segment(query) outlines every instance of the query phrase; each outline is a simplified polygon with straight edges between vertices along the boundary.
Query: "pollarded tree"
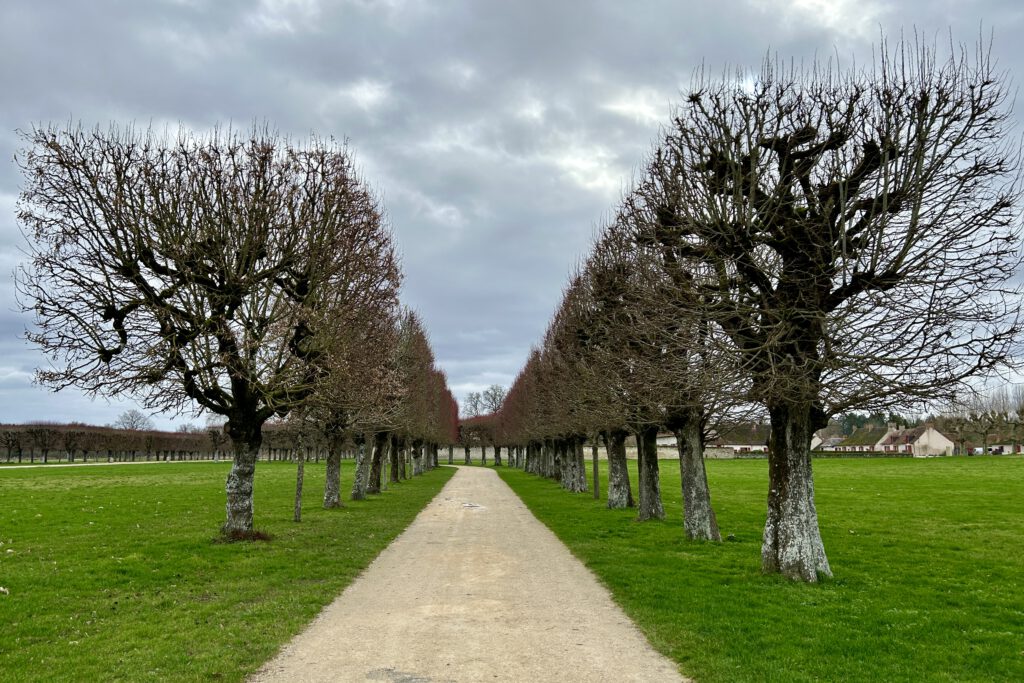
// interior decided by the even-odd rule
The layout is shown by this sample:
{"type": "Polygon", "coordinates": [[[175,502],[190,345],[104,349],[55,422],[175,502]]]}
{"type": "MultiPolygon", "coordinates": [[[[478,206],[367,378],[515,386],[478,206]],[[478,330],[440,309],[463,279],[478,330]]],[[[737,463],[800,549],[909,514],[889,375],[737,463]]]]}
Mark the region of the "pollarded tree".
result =
{"type": "Polygon", "coordinates": [[[348,150],[316,137],[298,147],[268,130],[254,129],[249,135],[220,131],[201,138],[182,131],[174,138],[112,127],[109,131],[36,127],[22,135],[27,148],[17,157],[24,176],[18,216],[29,238],[31,261],[19,270],[18,285],[24,308],[35,313],[35,329],[27,335],[52,358],[54,369],[38,371],[39,381],[57,390],[73,385],[91,394],[136,396],[147,409],[182,411],[199,408],[224,416],[234,449],[233,465],[227,479],[226,536],[243,538],[253,534],[253,477],[265,420],[302,404],[315,388],[333,326],[327,311],[339,309],[336,300],[358,290],[382,268],[395,268],[395,256],[376,201],[358,177],[348,150]]]}
{"type": "Polygon", "coordinates": [[[706,435],[741,417],[748,407],[737,401],[745,382],[728,354],[724,354],[709,337],[716,332],[706,320],[689,318],[685,313],[696,291],[691,272],[642,239],[647,223],[643,218],[621,212],[598,241],[587,263],[587,277],[599,315],[595,315],[587,341],[592,353],[588,363],[606,383],[619,386],[619,402],[628,415],[645,416],[650,426],[636,431],[649,447],[660,426],[670,429],[676,437],[684,506],[684,529],[689,539],[721,540],[716,518],[712,507],[703,456],[706,435]]]}
{"type": "Polygon", "coordinates": [[[1008,137],[1007,91],[983,46],[973,56],[962,48],[941,60],[933,48],[901,41],[894,49],[880,48],[872,69],[841,71],[831,64],[805,69],[767,62],[760,74],[715,80],[699,75],[654,156],[636,195],[653,217],[648,238],[701,275],[702,290],[692,315],[706,318],[724,332],[753,383],[750,397],[766,405],[771,421],[768,510],[762,549],[762,570],[812,582],[830,570],[818,528],[809,446],[811,435],[839,411],[914,404],[944,395],[973,377],[1005,366],[1019,331],[1019,291],[1009,280],[1019,265],[1019,144],[1008,137]]]}

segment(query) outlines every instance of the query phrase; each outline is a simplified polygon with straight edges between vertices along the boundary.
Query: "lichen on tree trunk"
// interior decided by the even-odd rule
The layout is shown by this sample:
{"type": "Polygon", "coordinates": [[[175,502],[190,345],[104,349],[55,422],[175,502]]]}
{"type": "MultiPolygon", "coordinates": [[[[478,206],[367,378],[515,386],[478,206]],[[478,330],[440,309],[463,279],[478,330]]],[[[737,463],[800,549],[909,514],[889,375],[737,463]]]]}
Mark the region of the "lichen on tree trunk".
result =
{"type": "Polygon", "coordinates": [[[372,458],[373,438],[369,434],[362,438],[362,443],[357,445],[357,460],[350,499],[353,500],[361,500],[365,499],[367,491],[367,483],[369,476],[369,470],[372,458]]]}
{"type": "Polygon", "coordinates": [[[638,520],[665,519],[665,514],[660,492],[660,479],[657,455],[657,427],[644,427],[637,432],[639,480],[639,495],[638,520]]]}
{"type": "Polygon", "coordinates": [[[704,460],[702,430],[700,415],[693,410],[674,430],[678,449],[682,491],[684,506],[684,530],[688,539],[699,540],[721,541],[720,532],[711,502],[704,460]]]}
{"type": "Polygon", "coordinates": [[[340,496],[341,445],[340,439],[334,438],[329,443],[325,469],[325,484],[323,508],[330,509],[342,507],[340,496]]]}
{"type": "Polygon", "coordinates": [[[245,538],[253,533],[253,495],[255,466],[262,440],[262,431],[260,426],[236,418],[229,421],[228,431],[233,443],[233,462],[226,481],[226,520],[221,530],[225,536],[245,538]]]}
{"type": "Polygon", "coordinates": [[[623,430],[612,430],[607,435],[605,440],[609,466],[607,507],[613,509],[629,508],[635,505],[631,489],[628,470],[625,443],[627,432],[623,430]]]}
{"type": "Polygon", "coordinates": [[[368,478],[366,488],[366,493],[379,494],[381,490],[384,458],[390,443],[390,435],[386,432],[379,432],[374,435],[373,444],[373,450],[368,478]]]}
{"type": "Polygon", "coordinates": [[[766,573],[778,573],[795,580],[817,582],[819,575],[832,576],[821,538],[815,505],[810,450],[810,443],[815,427],[813,407],[809,404],[778,404],[768,406],[771,423],[771,434],[769,446],[769,483],[768,508],[762,547],[762,571],[766,573]]]}

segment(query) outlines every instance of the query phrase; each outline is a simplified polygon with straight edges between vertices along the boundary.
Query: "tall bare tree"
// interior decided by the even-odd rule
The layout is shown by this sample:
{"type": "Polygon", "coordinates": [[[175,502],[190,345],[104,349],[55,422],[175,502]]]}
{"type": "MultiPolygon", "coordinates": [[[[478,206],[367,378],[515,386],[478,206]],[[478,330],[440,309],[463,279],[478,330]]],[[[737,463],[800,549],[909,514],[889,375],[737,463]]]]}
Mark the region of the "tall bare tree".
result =
{"type": "Polygon", "coordinates": [[[811,582],[831,573],[818,528],[809,445],[813,432],[842,410],[885,408],[929,400],[1007,364],[1019,331],[1019,289],[1009,280],[1019,266],[1019,143],[1009,137],[1007,89],[984,44],[973,51],[960,47],[944,57],[928,45],[902,41],[891,47],[882,45],[870,70],[841,70],[831,63],[804,68],[767,60],[760,73],[716,79],[700,73],[653,157],[636,196],[650,216],[648,238],[700,276],[691,316],[705,318],[720,330],[753,382],[749,397],[766,405],[771,421],[768,509],[762,548],[762,569],[811,582]]]}
{"type": "Polygon", "coordinates": [[[265,420],[302,404],[314,390],[334,327],[330,312],[345,308],[338,300],[355,295],[376,280],[379,270],[398,270],[389,232],[384,225],[377,202],[357,175],[348,150],[316,137],[297,147],[266,128],[244,133],[218,130],[202,138],[183,131],[175,137],[112,127],[108,131],[40,126],[21,135],[26,148],[17,157],[24,176],[18,216],[30,240],[30,261],[19,270],[17,281],[24,308],[35,313],[35,327],[27,336],[50,355],[55,367],[37,372],[39,380],[57,390],[73,385],[91,394],[136,396],[147,409],[180,411],[200,408],[226,417],[235,456],[226,484],[226,536],[244,539],[253,533],[253,477],[265,420]]]}

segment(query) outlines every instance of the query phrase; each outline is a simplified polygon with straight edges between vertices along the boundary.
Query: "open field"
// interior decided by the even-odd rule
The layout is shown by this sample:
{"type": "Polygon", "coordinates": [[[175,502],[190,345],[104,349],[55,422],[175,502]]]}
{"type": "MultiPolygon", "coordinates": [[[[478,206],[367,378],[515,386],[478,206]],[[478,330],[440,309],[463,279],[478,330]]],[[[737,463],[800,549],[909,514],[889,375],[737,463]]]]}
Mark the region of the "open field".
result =
{"type": "Polygon", "coordinates": [[[569,494],[550,481],[504,468],[499,471],[533,511],[599,576],[657,649],[680,663],[683,672],[699,681],[809,681],[813,680],[902,681],[1024,681],[1024,458],[973,458],[865,460],[833,459],[815,461],[816,492],[823,537],[836,578],[817,585],[796,584],[759,574],[760,544],[767,491],[766,461],[708,461],[712,497],[723,534],[734,538],[721,544],[686,542],[683,537],[678,465],[672,460],[661,460],[662,489],[669,518],[664,522],[636,523],[632,511],[609,511],[589,494],[569,494]]]}
{"type": "MultiPolygon", "coordinates": [[[[0,582],[10,593],[0,595],[0,679],[21,681],[90,680],[241,680],[291,638],[400,532],[451,476],[452,469],[440,468],[340,510],[322,510],[323,466],[307,464],[302,524],[291,522],[295,471],[294,464],[260,462],[257,468],[255,502],[257,528],[274,535],[272,542],[224,544],[213,542],[224,515],[224,484],[228,463],[179,463],[148,467],[125,466],[7,470],[0,472],[0,582]]],[[[343,492],[351,483],[352,461],[343,462],[343,492]]]]}

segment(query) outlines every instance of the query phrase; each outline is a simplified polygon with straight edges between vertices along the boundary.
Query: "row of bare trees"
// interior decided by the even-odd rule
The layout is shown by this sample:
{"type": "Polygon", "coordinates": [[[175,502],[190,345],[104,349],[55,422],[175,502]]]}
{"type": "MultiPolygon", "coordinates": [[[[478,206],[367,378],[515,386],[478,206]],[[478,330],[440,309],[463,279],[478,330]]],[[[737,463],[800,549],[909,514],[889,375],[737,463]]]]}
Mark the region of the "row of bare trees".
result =
{"type": "Polygon", "coordinates": [[[416,316],[401,309],[398,298],[401,275],[391,233],[377,199],[357,173],[348,148],[316,137],[298,145],[263,126],[244,132],[217,129],[204,137],[185,131],[172,134],[113,127],[108,130],[48,126],[22,132],[24,147],[16,158],[25,178],[19,200],[19,220],[29,240],[29,261],[18,270],[17,285],[23,307],[36,319],[28,338],[50,356],[51,366],[36,373],[40,382],[55,389],[75,386],[90,394],[134,397],[149,411],[201,411],[223,417],[234,460],[227,479],[225,535],[239,539],[252,536],[254,474],[266,422],[290,417],[317,425],[330,440],[329,473],[345,439],[379,441],[391,433],[416,443],[450,440],[456,418],[444,377],[435,369],[426,336],[416,316]]]}
{"type": "Polygon", "coordinates": [[[753,413],[766,412],[771,424],[767,510],[762,549],[762,570],[809,582],[831,573],[819,530],[809,447],[813,433],[842,411],[913,408],[970,388],[973,380],[1010,366],[1020,330],[1020,288],[1011,280],[1020,263],[1020,142],[1010,136],[1006,80],[994,69],[987,46],[955,49],[942,59],[934,47],[905,41],[881,46],[870,69],[840,70],[834,63],[800,66],[768,59],[759,72],[712,77],[701,71],[656,144],[632,190],[626,194],[570,283],[540,346],[532,352],[499,414],[506,441],[526,447],[528,470],[558,478],[569,491],[585,490],[582,439],[601,435],[610,453],[609,507],[627,506],[631,501],[623,443],[627,434],[636,434],[639,457],[639,518],[662,517],[655,438],[660,428],[675,432],[682,476],[686,533],[689,538],[720,540],[703,466],[703,444],[710,430],[753,413]]]}
{"type": "Polygon", "coordinates": [[[934,420],[955,443],[957,454],[969,454],[978,448],[982,454],[991,452],[991,447],[1009,448],[1010,452],[1021,452],[1024,441],[1024,384],[998,386],[969,396],[965,400],[953,402],[934,420]]]}
{"type": "Polygon", "coordinates": [[[69,463],[95,461],[177,460],[218,459],[221,455],[225,440],[222,429],[212,428],[207,432],[165,432],[150,430],[128,430],[79,424],[57,424],[37,423],[20,425],[0,425],[0,446],[6,450],[6,462],[35,462],[38,457],[44,464],[54,460],[63,460],[69,463]]]}

